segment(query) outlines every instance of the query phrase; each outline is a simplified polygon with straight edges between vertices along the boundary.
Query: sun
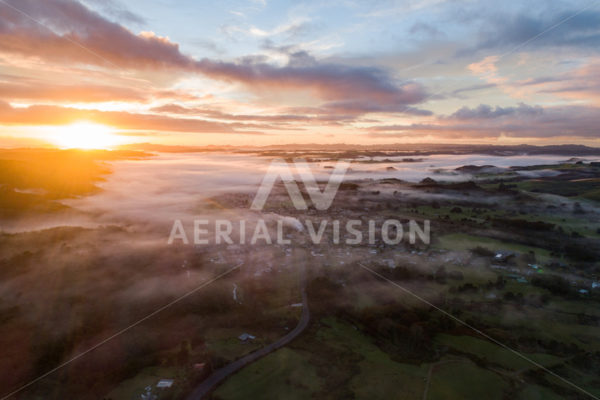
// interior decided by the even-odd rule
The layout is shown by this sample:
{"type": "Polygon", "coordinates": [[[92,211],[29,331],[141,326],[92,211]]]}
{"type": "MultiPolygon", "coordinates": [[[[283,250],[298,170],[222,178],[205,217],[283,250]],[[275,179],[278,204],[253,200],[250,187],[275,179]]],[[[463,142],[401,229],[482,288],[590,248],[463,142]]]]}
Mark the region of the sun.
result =
{"type": "Polygon", "coordinates": [[[118,135],[114,134],[111,128],[107,126],[90,122],[77,122],[69,125],[57,127],[52,129],[51,140],[55,145],[61,148],[94,149],[109,149],[122,143],[124,139],[118,135]]]}

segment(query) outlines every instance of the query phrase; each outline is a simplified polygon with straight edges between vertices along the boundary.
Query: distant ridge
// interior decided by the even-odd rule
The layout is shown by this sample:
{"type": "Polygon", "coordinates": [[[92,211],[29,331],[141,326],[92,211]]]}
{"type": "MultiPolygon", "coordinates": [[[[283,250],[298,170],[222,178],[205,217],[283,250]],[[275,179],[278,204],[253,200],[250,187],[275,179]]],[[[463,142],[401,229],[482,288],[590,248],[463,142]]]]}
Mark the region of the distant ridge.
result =
{"type": "Polygon", "coordinates": [[[197,146],[166,145],[146,143],[124,145],[119,148],[123,149],[173,153],[196,152],[218,152],[222,151],[229,152],[273,152],[278,151],[305,152],[316,151],[321,152],[374,151],[388,153],[404,153],[414,155],[453,154],[483,154],[501,156],[528,155],[553,155],[576,156],[600,156],[600,148],[581,145],[554,145],[538,146],[522,144],[518,145],[473,145],[451,144],[394,144],[378,145],[334,144],[298,144],[255,146],[211,145],[197,146]]]}

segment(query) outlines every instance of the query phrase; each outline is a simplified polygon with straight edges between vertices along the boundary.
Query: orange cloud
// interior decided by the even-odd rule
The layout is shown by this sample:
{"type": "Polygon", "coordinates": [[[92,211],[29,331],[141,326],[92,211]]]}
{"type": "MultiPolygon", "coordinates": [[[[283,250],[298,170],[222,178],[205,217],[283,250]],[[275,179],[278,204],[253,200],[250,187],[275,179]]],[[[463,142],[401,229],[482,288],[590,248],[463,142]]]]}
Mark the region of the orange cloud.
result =
{"type": "Polygon", "coordinates": [[[148,100],[149,96],[134,89],[122,87],[116,87],[96,85],[68,85],[36,83],[31,85],[27,84],[0,82],[0,97],[21,100],[47,100],[61,102],[97,102],[120,101],[144,101],[148,100]]]}
{"type": "Polygon", "coordinates": [[[0,120],[6,125],[64,125],[83,120],[92,121],[122,129],[182,132],[217,133],[261,134],[260,130],[272,128],[268,125],[264,125],[244,123],[222,123],[190,118],[174,118],[162,115],[146,114],[139,114],[124,112],[106,112],[94,110],[83,110],[57,106],[45,106],[39,105],[22,108],[15,108],[6,103],[0,103],[0,120]]]}

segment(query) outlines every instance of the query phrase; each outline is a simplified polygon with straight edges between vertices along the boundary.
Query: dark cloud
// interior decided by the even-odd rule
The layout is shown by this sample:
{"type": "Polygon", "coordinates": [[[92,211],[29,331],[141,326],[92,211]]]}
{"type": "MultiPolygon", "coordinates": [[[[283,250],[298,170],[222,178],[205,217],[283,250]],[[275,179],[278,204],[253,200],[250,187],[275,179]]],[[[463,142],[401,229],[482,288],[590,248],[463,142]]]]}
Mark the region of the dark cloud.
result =
{"type": "Polygon", "coordinates": [[[481,90],[492,88],[498,86],[494,83],[488,83],[484,84],[481,84],[473,85],[462,88],[457,89],[451,92],[452,95],[456,97],[461,97],[462,94],[467,92],[471,92],[481,90]]]}
{"type": "Polygon", "coordinates": [[[561,137],[580,137],[594,138],[599,136],[600,116],[600,108],[585,106],[539,107],[522,104],[517,107],[493,107],[486,105],[482,105],[476,108],[463,108],[448,117],[441,117],[431,123],[425,124],[417,124],[376,126],[369,129],[369,135],[376,137],[412,136],[425,134],[449,139],[456,138],[497,138],[501,136],[526,138],[561,137]]]}
{"type": "Polygon", "coordinates": [[[532,86],[549,83],[554,82],[559,82],[564,80],[564,78],[557,76],[549,77],[551,76],[545,76],[543,77],[533,78],[520,81],[518,85],[525,86],[532,86]]]}
{"type": "Polygon", "coordinates": [[[385,109],[400,111],[407,105],[420,103],[427,97],[425,89],[415,82],[397,83],[383,70],[373,67],[353,67],[331,64],[320,64],[297,67],[292,65],[279,67],[264,63],[249,62],[241,63],[222,62],[204,59],[197,63],[198,69],[203,73],[213,78],[228,81],[238,82],[260,91],[279,90],[309,90],[321,99],[332,101],[346,101],[351,98],[368,105],[363,112],[368,112],[373,105],[385,109]]]}
{"type": "Polygon", "coordinates": [[[464,120],[484,120],[510,116],[513,117],[534,116],[543,114],[543,109],[538,106],[531,106],[521,103],[516,107],[501,107],[497,106],[494,108],[488,105],[481,105],[476,108],[463,107],[448,117],[449,119],[464,120]]]}
{"type": "Polygon", "coordinates": [[[459,51],[458,56],[471,55],[480,50],[516,47],[521,45],[534,38],[534,40],[527,44],[528,49],[558,47],[567,47],[580,48],[596,52],[600,47],[600,12],[595,10],[570,9],[555,13],[539,13],[536,17],[529,14],[515,14],[511,15],[495,12],[492,16],[487,12],[479,16],[482,21],[480,30],[476,35],[479,39],[476,45],[459,51]]]}
{"type": "Polygon", "coordinates": [[[411,26],[409,33],[416,35],[420,35],[425,36],[431,38],[435,38],[439,37],[444,36],[444,33],[436,27],[426,23],[419,21],[411,26]]]}
{"type": "Polygon", "coordinates": [[[344,113],[350,115],[360,115],[366,113],[391,113],[400,112],[405,114],[423,116],[434,115],[431,111],[409,106],[402,103],[395,103],[381,104],[381,103],[358,99],[359,100],[351,100],[326,103],[322,105],[323,109],[332,111],[333,112],[344,113]]]}

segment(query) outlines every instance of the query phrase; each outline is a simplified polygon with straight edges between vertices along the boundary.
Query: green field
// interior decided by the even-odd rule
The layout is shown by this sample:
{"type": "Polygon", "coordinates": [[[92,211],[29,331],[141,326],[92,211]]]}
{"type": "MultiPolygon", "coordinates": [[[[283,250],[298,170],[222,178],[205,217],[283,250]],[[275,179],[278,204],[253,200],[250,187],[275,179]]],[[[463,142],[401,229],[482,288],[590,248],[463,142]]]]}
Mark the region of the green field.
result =
{"type": "Polygon", "coordinates": [[[555,224],[557,228],[561,227],[566,233],[575,232],[587,237],[600,237],[600,235],[597,231],[598,227],[594,221],[590,221],[589,216],[584,215],[582,216],[575,216],[564,213],[554,214],[540,213],[538,214],[531,214],[519,215],[519,219],[531,221],[543,221],[543,222],[555,224]]]}
{"type": "Polygon", "coordinates": [[[535,385],[527,385],[524,389],[519,392],[517,398],[519,400],[559,400],[564,398],[548,389],[541,386],[535,385]]]}
{"type": "Polygon", "coordinates": [[[531,192],[539,192],[553,194],[568,197],[579,197],[585,199],[596,201],[600,201],[600,179],[594,179],[583,179],[567,181],[558,181],[560,182],[534,179],[515,183],[519,189],[531,192]]]}
{"type": "Polygon", "coordinates": [[[511,251],[521,253],[526,253],[530,251],[534,252],[538,261],[543,262],[547,261],[551,258],[549,250],[530,246],[507,242],[489,238],[460,233],[454,233],[437,237],[437,244],[434,244],[435,247],[456,251],[467,251],[476,247],[483,247],[493,251],[511,251]]]}
{"type": "Polygon", "coordinates": [[[308,357],[300,352],[287,348],[282,348],[245,368],[230,378],[214,392],[214,398],[223,400],[246,399],[300,399],[308,399],[321,388],[322,380],[317,375],[315,368],[308,361],[308,357]]]}
{"type": "Polygon", "coordinates": [[[327,318],[322,321],[327,325],[318,331],[318,339],[331,346],[357,353],[362,359],[358,364],[358,372],[349,382],[356,399],[389,399],[391,394],[397,399],[414,399],[421,398],[424,388],[424,380],[427,376],[428,364],[418,366],[396,362],[392,359],[378,347],[366,336],[350,324],[331,318],[327,318]]]}
{"type": "Polygon", "coordinates": [[[443,364],[436,366],[432,375],[428,396],[427,400],[448,400],[471,399],[487,399],[491,400],[496,399],[500,400],[503,399],[503,391],[509,388],[509,384],[496,374],[478,367],[472,363],[467,361],[465,362],[452,362],[443,364]]]}
{"type": "Polygon", "coordinates": [[[147,386],[151,386],[156,393],[156,385],[160,379],[169,379],[176,378],[177,374],[176,368],[158,367],[149,367],[140,371],[135,377],[126,380],[122,382],[105,397],[115,400],[124,400],[139,399],[147,386]]]}
{"type": "MultiPolygon", "coordinates": [[[[532,368],[537,368],[535,365],[509,350],[492,343],[488,341],[469,336],[457,336],[441,334],[436,337],[435,342],[452,348],[462,353],[470,354],[491,364],[497,364],[504,368],[517,371],[532,368]]],[[[541,365],[548,366],[554,365],[562,362],[561,358],[547,354],[522,354],[526,357],[541,365]]]]}
{"type": "Polygon", "coordinates": [[[259,338],[249,342],[242,342],[237,338],[244,331],[241,329],[212,329],[208,330],[205,337],[207,348],[218,356],[228,361],[232,361],[263,346],[261,339],[259,338]]]}

